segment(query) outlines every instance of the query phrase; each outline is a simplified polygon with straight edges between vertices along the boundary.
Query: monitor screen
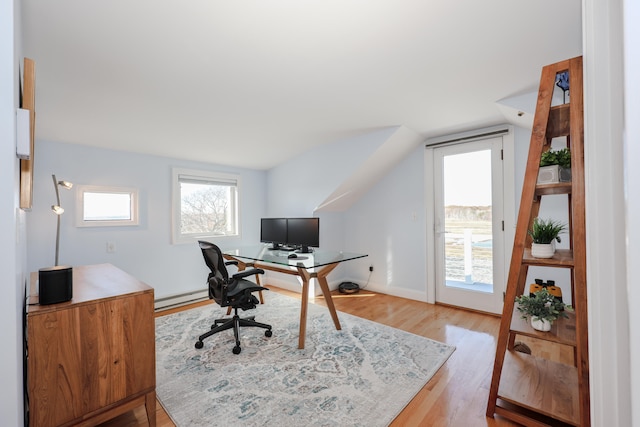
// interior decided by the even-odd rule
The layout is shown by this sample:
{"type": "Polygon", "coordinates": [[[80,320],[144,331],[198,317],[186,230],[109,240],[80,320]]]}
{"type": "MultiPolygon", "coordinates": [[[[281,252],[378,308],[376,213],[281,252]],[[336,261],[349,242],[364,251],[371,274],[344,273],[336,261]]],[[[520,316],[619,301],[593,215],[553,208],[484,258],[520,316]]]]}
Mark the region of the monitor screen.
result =
{"type": "Polygon", "coordinates": [[[281,244],[287,244],[287,218],[261,218],[261,227],[260,242],[272,243],[274,248],[276,248],[281,244]]]}
{"type": "Polygon", "coordinates": [[[291,246],[301,246],[303,252],[308,252],[308,247],[319,247],[319,218],[315,217],[311,217],[307,218],[287,218],[287,244],[291,246]]]}

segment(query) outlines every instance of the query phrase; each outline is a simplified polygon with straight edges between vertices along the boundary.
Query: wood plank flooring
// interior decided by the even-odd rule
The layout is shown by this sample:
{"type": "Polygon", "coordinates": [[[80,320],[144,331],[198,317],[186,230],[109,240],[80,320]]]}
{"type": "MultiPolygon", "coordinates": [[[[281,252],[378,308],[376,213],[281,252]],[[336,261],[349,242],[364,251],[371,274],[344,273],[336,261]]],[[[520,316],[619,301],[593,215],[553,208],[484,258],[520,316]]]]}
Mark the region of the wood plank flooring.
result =
{"type": "MultiPolygon", "coordinates": [[[[335,291],[333,298],[337,310],[374,321],[455,346],[456,350],[444,365],[391,424],[392,427],[409,426],[514,426],[511,422],[500,417],[488,418],[485,414],[495,354],[496,339],[500,321],[499,317],[438,305],[434,305],[392,296],[364,291],[346,296],[335,291]]],[[[529,340],[523,338],[518,340],[526,343],[535,354],[566,363],[572,363],[573,352],[568,347],[529,340]]],[[[142,406],[100,425],[103,427],[121,427],[148,426],[143,405],[142,406]]],[[[175,427],[158,401],[156,422],[158,427],[175,427]]],[[[299,294],[270,286],[271,291],[298,298],[299,294]]],[[[155,315],[160,316],[194,307],[194,305],[159,312],[155,315]]],[[[326,305],[323,297],[315,297],[315,304],[326,305]]],[[[212,304],[207,301],[195,305],[212,304]]],[[[307,330],[308,335],[314,330],[307,330]]]]}

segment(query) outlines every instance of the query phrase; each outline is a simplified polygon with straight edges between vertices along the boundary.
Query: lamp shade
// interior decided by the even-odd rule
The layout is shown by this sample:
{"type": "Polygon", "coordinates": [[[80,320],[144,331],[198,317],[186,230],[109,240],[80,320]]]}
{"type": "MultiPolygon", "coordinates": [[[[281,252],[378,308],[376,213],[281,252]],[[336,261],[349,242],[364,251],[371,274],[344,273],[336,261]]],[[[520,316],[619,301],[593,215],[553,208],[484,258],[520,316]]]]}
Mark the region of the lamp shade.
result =
{"type": "Polygon", "coordinates": [[[66,189],[70,189],[73,187],[73,183],[67,181],[61,180],[59,182],[58,180],[58,185],[66,189]]]}

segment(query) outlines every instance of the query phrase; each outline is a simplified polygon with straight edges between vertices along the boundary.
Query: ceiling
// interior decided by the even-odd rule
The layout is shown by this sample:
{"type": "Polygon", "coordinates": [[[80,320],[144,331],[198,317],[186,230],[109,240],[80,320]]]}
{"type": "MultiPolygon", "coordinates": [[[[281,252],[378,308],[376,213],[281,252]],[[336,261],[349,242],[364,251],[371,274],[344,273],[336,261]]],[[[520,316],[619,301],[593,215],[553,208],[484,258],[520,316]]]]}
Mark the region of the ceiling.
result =
{"type": "Polygon", "coordinates": [[[227,1],[205,0],[22,0],[23,53],[36,62],[36,140],[72,143],[257,169],[268,169],[314,147],[391,126],[403,125],[426,138],[509,121],[498,101],[536,92],[542,66],[582,54],[581,0],[239,0],[227,1]]]}

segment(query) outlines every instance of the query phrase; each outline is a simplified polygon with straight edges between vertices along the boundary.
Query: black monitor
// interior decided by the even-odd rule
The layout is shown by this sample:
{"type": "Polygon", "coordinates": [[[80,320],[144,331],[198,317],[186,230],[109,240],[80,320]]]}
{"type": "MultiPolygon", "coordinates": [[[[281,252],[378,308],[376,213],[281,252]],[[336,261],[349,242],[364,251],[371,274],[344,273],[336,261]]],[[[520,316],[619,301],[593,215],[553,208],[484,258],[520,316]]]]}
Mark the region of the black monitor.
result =
{"type": "Polygon", "coordinates": [[[307,218],[287,218],[287,244],[291,246],[300,247],[300,252],[307,253],[311,252],[308,247],[319,247],[319,218],[315,217],[311,217],[307,218]]]}
{"type": "Polygon", "coordinates": [[[260,241],[266,243],[272,243],[272,249],[279,249],[281,245],[287,243],[287,218],[261,218],[261,228],[260,241]]]}

